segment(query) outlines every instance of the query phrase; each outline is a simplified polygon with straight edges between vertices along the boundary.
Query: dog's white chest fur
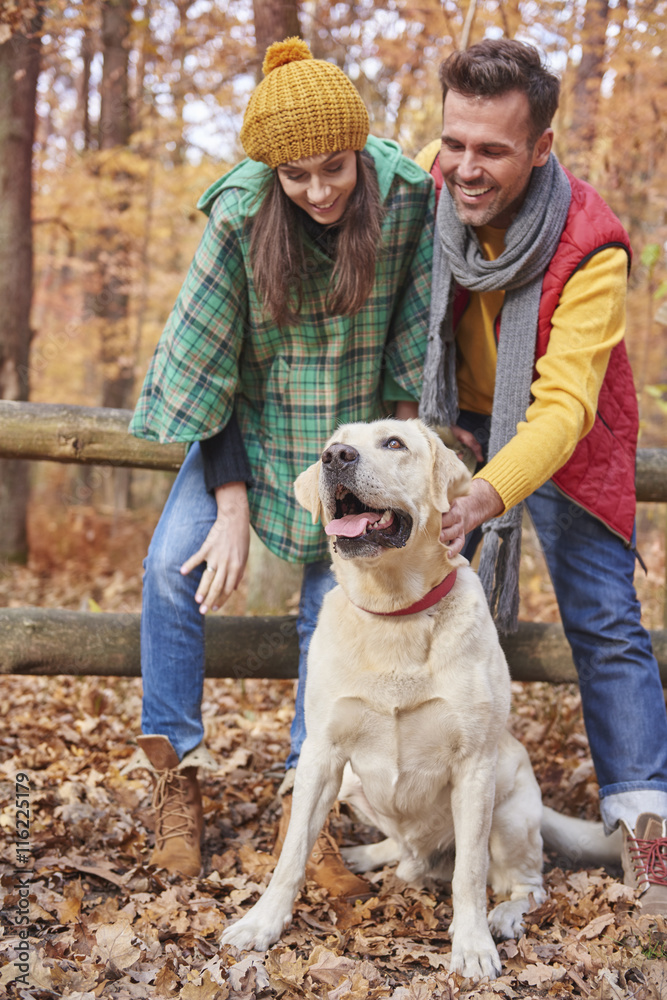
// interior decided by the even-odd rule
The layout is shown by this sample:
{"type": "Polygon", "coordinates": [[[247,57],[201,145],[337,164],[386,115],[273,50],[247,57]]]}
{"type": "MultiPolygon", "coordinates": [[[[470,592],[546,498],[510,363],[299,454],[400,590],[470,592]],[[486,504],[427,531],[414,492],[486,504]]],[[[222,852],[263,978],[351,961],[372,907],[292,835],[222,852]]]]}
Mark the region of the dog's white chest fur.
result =
{"type": "Polygon", "coordinates": [[[413,814],[416,797],[432,801],[435,794],[440,795],[450,782],[450,762],[468,751],[468,735],[448,710],[442,698],[433,698],[407,708],[386,704],[386,710],[379,710],[358,699],[342,699],[334,705],[328,731],[332,746],[339,747],[364,785],[373,789],[371,803],[376,811],[413,814]]]}
{"type": "Polygon", "coordinates": [[[413,762],[417,748],[433,744],[459,760],[480,745],[480,730],[496,741],[509,709],[509,673],[497,643],[489,650],[489,636],[495,636],[477,577],[467,566],[460,569],[454,593],[445,598],[434,616],[427,611],[391,620],[354,609],[340,587],[328,594],[311,645],[306,703],[312,731],[327,726],[332,742],[351,755],[360,753],[373,734],[381,738],[383,752],[392,747],[392,758],[401,759],[403,746],[414,748],[409,759],[413,762]],[[336,624],[353,620],[355,627],[343,631],[336,624]],[[467,704],[468,710],[462,714],[461,704],[467,704]]]}

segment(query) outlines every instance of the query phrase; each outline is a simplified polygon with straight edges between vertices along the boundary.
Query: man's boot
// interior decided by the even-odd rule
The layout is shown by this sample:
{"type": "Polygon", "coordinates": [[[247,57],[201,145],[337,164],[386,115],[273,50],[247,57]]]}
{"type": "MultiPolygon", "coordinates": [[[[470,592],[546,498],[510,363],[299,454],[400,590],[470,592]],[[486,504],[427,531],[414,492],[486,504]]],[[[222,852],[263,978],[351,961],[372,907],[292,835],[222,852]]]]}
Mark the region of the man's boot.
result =
{"type": "MultiPolygon", "coordinates": [[[[369,883],[346,868],[335,840],[329,831],[328,820],[319,835],[306,865],[306,877],[325,889],[332,898],[344,897],[350,900],[365,898],[372,894],[369,883]]],[[[280,855],[289,824],[291,813],[293,776],[289,771],[279,791],[284,790],[282,797],[282,812],[277,836],[273,851],[276,858],[280,855]]]]}
{"type": "Polygon", "coordinates": [[[155,846],[149,862],[172,873],[187,876],[199,876],[201,869],[201,838],[203,827],[202,801],[197,776],[197,764],[205,762],[197,758],[202,754],[199,747],[189,753],[180,762],[175,750],[167,737],[160,735],[144,735],[137,738],[137,742],[149,762],[149,768],[154,778],[153,798],[155,846]]]}
{"type": "Polygon", "coordinates": [[[625,884],[640,890],[639,903],[641,915],[654,916],[661,915],[667,917],[667,820],[653,813],[642,813],[637,819],[634,831],[622,820],[623,837],[622,860],[625,884]]]}

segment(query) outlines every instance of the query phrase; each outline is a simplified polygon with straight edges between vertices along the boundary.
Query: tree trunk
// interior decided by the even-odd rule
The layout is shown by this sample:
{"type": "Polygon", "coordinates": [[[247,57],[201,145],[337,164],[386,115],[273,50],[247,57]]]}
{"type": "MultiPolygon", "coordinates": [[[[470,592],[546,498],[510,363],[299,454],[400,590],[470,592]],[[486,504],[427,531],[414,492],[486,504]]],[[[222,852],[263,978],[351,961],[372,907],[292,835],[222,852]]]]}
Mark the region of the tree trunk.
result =
{"type": "MultiPolygon", "coordinates": [[[[113,173],[115,193],[109,208],[109,224],[100,230],[96,252],[98,281],[92,312],[100,319],[102,368],[103,374],[102,407],[125,408],[132,404],[134,388],[134,366],[128,317],[129,310],[130,238],[120,223],[122,215],[131,205],[131,178],[121,168],[113,173]]],[[[131,132],[128,68],[129,62],[129,40],[132,0],[105,0],[102,6],[102,31],[103,65],[101,92],[99,143],[101,151],[127,146],[131,132]]],[[[105,486],[105,502],[116,507],[127,508],[130,484],[129,471],[117,470],[105,486]]]]}
{"type": "Polygon", "coordinates": [[[91,146],[91,129],[89,109],[89,97],[92,59],[94,54],[94,45],[92,32],[89,27],[84,27],[81,48],[82,67],[81,82],[78,100],[81,125],[83,136],[83,147],[86,152],[91,146]]]}
{"type": "Polygon", "coordinates": [[[467,50],[470,44],[470,40],[476,11],[476,0],[469,0],[468,6],[460,43],[460,49],[463,51],[467,50]]]}
{"type": "Polygon", "coordinates": [[[259,83],[263,77],[262,66],[266,50],[273,42],[280,41],[287,37],[302,35],[298,15],[298,5],[296,0],[253,0],[256,45],[258,62],[256,69],[256,78],[259,83]]]}
{"type": "Polygon", "coordinates": [[[195,0],[176,0],[176,6],[178,13],[178,27],[174,36],[173,49],[173,63],[174,69],[178,68],[178,76],[172,85],[172,95],[174,104],[177,132],[174,138],[175,146],[172,159],[175,166],[181,166],[185,161],[186,144],[184,132],[186,123],[184,117],[185,99],[188,88],[188,80],[185,69],[185,61],[188,50],[188,31],[189,27],[188,12],[195,0]]]}
{"type": "Polygon", "coordinates": [[[129,54],[128,47],[132,6],[132,0],[104,0],[102,7],[102,28],[103,68],[101,85],[100,126],[100,149],[107,149],[128,144],[131,128],[128,77],[128,66],[129,54]]]}
{"type": "Polygon", "coordinates": [[[581,36],[582,58],[577,70],[572,97],[572,118],[569,142],[572,153],[572,170],[584,179],[589,180],[593,148],[597,129],[597,116],[601,85],[604,73],[606,53],[606,32],[609,13],[609,0],[587,0],[584,22],[581,36]]]}
{"type": "MultiPolygon", "coordinates": [[[[135,77],[134,104],[135,129],[143,127],[145,110],[144,106],[145,96],[144,86],[146,74],[146,68],[149,61],[149,53],[153,51],[154,44],[151,31],[151,20],[154,0],[146,0],[143,9],[143,15],[135,30],[140,31],[140,39],[138,45],[138,59],[135,77]]],[[[145,103],[153,110],[153,104],[150,98],[145,103]]]]}
{"type": "MultiPolygon", "coordinates": [[[[0,46],[0,303],[0,398],[19,401],[29,399],[29,351],[31,336],[30,323],[33,271],[32,212],[32,151],[35,127],[35,103],[40,54],[40,31],[43,9],[37,4],[37,15],[0,46]]],[[[29,488],[27,466],[24,462],[2,461],[0,465],[0,558],[24,562],[27,558],[26,520],[29,488]]]]}

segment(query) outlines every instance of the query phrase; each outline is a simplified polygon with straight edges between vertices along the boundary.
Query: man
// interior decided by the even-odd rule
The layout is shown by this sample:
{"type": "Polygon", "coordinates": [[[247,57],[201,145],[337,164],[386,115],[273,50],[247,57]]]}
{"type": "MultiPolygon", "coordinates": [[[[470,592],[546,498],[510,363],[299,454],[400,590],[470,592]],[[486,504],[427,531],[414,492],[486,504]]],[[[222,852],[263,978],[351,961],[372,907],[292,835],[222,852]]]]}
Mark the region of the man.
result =
{"type": "Polygon", "coordinates": [[[444,123],[439,155],[429,146],[418,159],[441,187],[435,242],[431,325],[420,414],[428,421],[451,425],[455,437],[472,450],[479,464],[470,495],[456,500],[443,519],[441,541],[471,557],[483,531],[480,574],[501,631],[516,628],[522,505],[525,501],[543,548],[579,676],[585,722],[600,788],[601,813],[608,833],[620,824],[624,835],[623,863],[627,883],[642,888],[642,913],[667,914],[664,856],[667,846],[667,720],[659,673],[634,589],[634,468],[638,422],[635,392],[624,343],[626,279],[631,249],[624,228],[594,190],[561,168],[552,152],[552,118],[558,105],[559,85],[532,46],[509,40],[487,40],[451,56],[441,67],[444,123]]]}

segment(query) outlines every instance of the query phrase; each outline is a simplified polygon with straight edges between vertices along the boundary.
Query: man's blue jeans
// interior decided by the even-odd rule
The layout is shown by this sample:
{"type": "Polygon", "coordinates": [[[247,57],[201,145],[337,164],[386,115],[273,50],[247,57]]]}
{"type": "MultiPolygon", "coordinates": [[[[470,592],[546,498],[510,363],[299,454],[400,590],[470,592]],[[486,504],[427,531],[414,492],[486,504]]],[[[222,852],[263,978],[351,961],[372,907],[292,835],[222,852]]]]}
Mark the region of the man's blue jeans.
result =
{"type": "MultiPolygon", "coordinates": [[[[641,610],[634,586],[635,552],[596,518],[565,496],[552,482],[547,482],[525,501],[546,560],[579,679],[584,719],[600,791],[602,817],[609,831],[623,818],[633,827],[638,813],[649,811],[667,817],[667,716],[659,672],[648,634],[640,622],[641,610]]],[[[474,419],[477,415],[462,413],[459,423],[486,444],[484,424],[474,419]]],[[[463,553],[471,559],[478,538],[468,540],[463,553]]]]}
{"type": "MultiPolygon", "coordinates": [[[[194,599],[203,568],[199,567],[186,576],[181,576],[180,567],[203,543],[216,517],[217,509],[215,498],[206,491],[199,444],[191,447],[174,484],[152,539],[145,563],[141,625],[141,655],[143,686],[142,731],[147,734],[160,734],[169,738],[180,759],[201,742],[204,736],[201,709],[204,674],[204,617],[194,599]]],[[[305,565],[297,625],[299,644],[299,681],[288,766],[295,766],[305,735],[303,704],[307,651],[324,595],[335,583],[329,562],[305,565]]]]}

